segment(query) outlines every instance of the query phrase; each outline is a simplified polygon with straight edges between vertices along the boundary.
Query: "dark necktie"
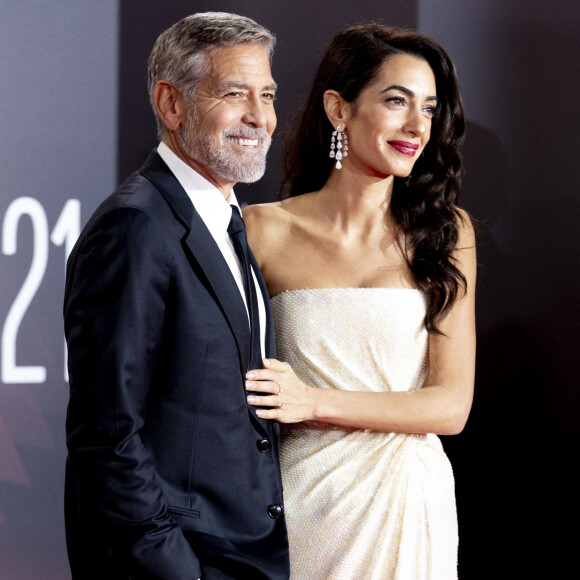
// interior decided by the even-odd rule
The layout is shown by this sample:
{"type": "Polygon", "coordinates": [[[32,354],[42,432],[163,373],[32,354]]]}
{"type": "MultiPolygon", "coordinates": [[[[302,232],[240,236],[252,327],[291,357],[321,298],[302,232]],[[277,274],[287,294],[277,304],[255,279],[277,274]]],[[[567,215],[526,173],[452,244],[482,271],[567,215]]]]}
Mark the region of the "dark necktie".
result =
{"type": "Polygon", "coordinates": [[[242,267],[247,306],[250,320],[251,342],[250,360],[248,369],[262,368],[262,362],[260,340],[259,312],[256,292],[251,270],[245,225],[237,207],[232,205],[232,214],[228,229],[228,233],[231,237],[233,245],[242,267]]]}

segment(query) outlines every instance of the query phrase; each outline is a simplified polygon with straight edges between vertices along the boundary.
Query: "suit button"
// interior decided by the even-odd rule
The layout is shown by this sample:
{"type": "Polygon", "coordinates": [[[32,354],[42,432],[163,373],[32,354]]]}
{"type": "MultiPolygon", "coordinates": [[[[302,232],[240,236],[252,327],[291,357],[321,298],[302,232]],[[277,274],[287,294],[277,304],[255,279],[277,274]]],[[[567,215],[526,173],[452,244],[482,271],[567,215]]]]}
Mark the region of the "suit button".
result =
{"type": "Polygon", "coordinates": [[[277,519],[281,516],[283,511],[282,506],[281,506],[277,504],[273,504],[268,506],[268,515],[274,519],[277,519]]]}
{"type": "Polygon", "coordinates": [[[269,439],[267,438],[264,438],[257,440],[256,443],[258,450],[263,453],[270,451],[271,447],[271,443],[269,439]]]}

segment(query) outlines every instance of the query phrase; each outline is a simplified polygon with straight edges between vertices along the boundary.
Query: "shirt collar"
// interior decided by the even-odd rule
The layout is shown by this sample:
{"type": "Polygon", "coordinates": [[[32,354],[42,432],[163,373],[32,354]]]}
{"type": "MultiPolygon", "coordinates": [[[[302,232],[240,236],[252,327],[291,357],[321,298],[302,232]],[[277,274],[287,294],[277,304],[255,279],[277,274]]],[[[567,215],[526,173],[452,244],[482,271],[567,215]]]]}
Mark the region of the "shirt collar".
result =
{"type": "Polygon", "coordinates": [[[231,217],[231,204],[240,207],[233,189],[226,201],[221,191],[178,157],[165,143],[161,142],[158,147],[157,151],[186,192],[203,221],[214,238],[223,237],[227,230],[231,217]]]}

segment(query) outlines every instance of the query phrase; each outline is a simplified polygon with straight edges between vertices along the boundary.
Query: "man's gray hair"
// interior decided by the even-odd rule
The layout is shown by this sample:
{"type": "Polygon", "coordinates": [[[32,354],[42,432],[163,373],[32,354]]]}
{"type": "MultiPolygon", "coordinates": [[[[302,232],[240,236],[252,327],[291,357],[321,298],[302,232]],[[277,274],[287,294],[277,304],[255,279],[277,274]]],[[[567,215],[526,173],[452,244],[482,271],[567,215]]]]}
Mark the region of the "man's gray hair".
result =
{"type": "Polygon", "coordinates": [[[268,30],[249,18],[233,14],[220,12],[206,12],[191,15],[179,21],[159,36],[150,54],[148,66],[148,85],[150,101],[157,119],[158,136],[161,140],[167,132],[167,128],[158,117],[153,96],[153,89],[159,80],[167,80],[179,90],[188,101],[193,97],[197,83],[209,72],[206,55],[217,48],[235,46],[241,44],[257,44],[263,46],[271,61],[276,39],[268,30]]]}

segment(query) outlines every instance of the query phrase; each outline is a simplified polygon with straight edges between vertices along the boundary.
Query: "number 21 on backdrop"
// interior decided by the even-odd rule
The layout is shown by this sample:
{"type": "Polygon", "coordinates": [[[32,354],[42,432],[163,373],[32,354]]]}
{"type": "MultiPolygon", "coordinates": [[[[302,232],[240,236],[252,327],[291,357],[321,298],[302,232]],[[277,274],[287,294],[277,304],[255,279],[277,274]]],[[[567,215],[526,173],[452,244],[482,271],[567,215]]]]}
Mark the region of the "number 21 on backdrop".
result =
{"type": "MultiPolygon", "coordinates": [[[[7,256],[16,256],[18,252],[18,231],[21,218],[26,215],[32,223],[32,257],[28,271],[17,294],[9,308],[3,324],[1,337],[0,378],[4,384],[34,384],[45,383],[47,379],[46,367],[39,365],[17,365],[17,340],[20,326],[44,279],[49,259],[49,251],[51,242],[55,246],[64,246],[64,264],[80,234],[81,224],[81,205],[79,200],[71,199],[66,201],[51,232],[49,228],[47,215],[42,205],[37,199],[30,197],[20,197],[13,200],[7,208],[2,223],[2,253],[7,256]]],[[[65,345],[64,350],[64,380],[68,381],[65,345]]]]}

